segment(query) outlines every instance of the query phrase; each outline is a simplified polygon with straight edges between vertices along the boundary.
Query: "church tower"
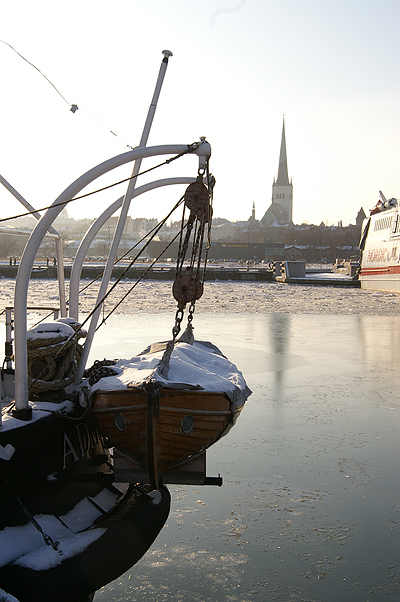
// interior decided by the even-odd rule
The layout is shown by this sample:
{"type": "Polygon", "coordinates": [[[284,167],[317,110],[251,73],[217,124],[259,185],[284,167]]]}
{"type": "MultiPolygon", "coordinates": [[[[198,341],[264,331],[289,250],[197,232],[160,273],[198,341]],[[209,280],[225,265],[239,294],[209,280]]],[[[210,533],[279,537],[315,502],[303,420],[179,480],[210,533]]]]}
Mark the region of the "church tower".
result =
{"type": "Polygon", "coordinates": [[[273,181],[272,192],[272,204],[279,204],[287,215],[289,224],[293,221],[293,186],[291,180],[289,183],[287,160],[285,130],[285,121],[283,117],[283,123],[279,162],[277,179],[273,181]]]}

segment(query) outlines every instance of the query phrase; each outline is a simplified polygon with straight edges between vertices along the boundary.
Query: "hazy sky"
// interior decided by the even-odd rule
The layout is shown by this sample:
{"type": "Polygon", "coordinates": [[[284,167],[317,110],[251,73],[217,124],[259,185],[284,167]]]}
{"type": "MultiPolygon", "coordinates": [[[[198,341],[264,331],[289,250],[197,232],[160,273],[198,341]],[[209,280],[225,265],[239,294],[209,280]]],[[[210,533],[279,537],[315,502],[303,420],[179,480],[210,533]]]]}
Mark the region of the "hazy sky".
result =
{"type": "MultiPolygon", "coordinates": [[[[1,87],[0,102],[1,113],[0,172],[34,207],[47,206],[73,180],[100,162],[138,144],[165,48],[173,51],[148,144],[187,144],[205,135],[213,148],[211,168],[217,180],[214,215],[232,220],[247,220],[254,201],[258,220],[270,205],[272,183],[277,174],[283,113],[285,117],[289,175],[294,182],[294,223],[353,222],[361,205],[366,211],[376,203],[380,188],[388,198],[400,195],[398,172],[400,152],[400,57],[399,46],[400,0],[168,0],[34,0],[2,1],[0,37],[43,72],[69,103],[64,100],[42,75],[4,44],[0,42],[1,87]],[[75,114],[69,111],[68,103],[80,106],[75,114]]],[[[170,202],[180,197],[183,190],[179,188],[140,197],[130,212],[132,216],[163,217],[170,202]]],[[[98,215],[103,207],[124,193],[121,188],[98,200],[78,201],[67,209],[74,218],[98,215]]],[[[196,161],[188,160],[153,178],[196,175],[196,161]]],[[[0,212],[2,217],[20,212],[20,207],[3,188],[0,192],[0,212]]],[[[117,176],[129,176],[130,167],[117,176]]]]}

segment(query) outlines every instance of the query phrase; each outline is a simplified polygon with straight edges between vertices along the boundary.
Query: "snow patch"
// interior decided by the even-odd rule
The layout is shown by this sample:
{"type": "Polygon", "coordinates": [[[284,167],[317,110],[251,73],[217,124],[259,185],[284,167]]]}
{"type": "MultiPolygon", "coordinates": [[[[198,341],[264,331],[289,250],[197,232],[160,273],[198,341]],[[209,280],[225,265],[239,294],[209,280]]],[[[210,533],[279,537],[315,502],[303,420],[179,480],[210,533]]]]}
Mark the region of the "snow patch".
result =
{"type": "Polygon", "coordinates": [[[88,530],[103,513],[96,506],[101,507],[103,511],[108,512],[117,504],[121,496],[104,488],[99,494],[92,498],[96,505],[92,504],[89,499],[85,498],[79,501],[74,508],[61,517],[62,523],[54,515],[35,515],[35,519],[45,533],[55,542],[60,542],[61,555],[51,547],[44,544],[42,536],[31,522],[18,526],[6,527],[0,531],[0,567],[13,562],[20,564],[25,563],[30,563],[35,566],[35,570],[44,570],[44,568],[37,568],[39,561],[43,562],[45,569],[50,563],[59,562],[74,555],[79,553],[102,534],[103,529],[88,530]],[[87,533],[92,533],[96,530],[96,535],[87,537],[87,533]]]}
{"type": "Polygon", "coordinates": [[[66,323],[60,322],[43,322],[39,325],[27,331],[27,340],[37,340],[60,336],[66,338],[73,335],[75,331],[71,326],[66,323]]]}
{"type": "Polygon", "coordinates": [[[227,394],[235,407],[241,407],[251,393],[240,371],[222,354],[218,348],[211,343],[203,341],[195,341],[193,344],[178,342],[171,353],[170,368],[166,377],[161,372],[161,361],[167,343],[156,343],[147,348],[143,353],[128,360],[120,360],[112,367],[118,370],[118,374],[100,379],[91,389],[92,394],[96,391],[123,389],[130,387],[142,387],[144,383],[151,379],[165,387],[172,388],[197,388],[210,392],[222,392],[227,394]]]}
{"type": "Polygon", "coordinates": [[[162,495],[160,491],[158,490],[154,490],[146,494],[151,498],[153,506],[154,505],[158,505],[161,503],[162,499],[162,495]]]}
{"type": "Polygon", "coordinates": [[[5,590],[0,589],[0,602],[19,602],[15,597],[11,595],[4,591],[5,590]]]}
{"type": "Polygon", "coordinates": [[[65,560],[81,553],[91,544],[98,539],[105,533],[106,529],[102,528],[97,528],[70,537],[59,541],[59,547],[60,553],[51,547],[45,544],[31,552],[19,558],[14,564],[37,571],[42,571],[50,569],[60,564],[65,560]]]}
{"type": "Polygon", "coordinates": [[[61,412],[67,414],[72,412],[75,406],[70,400],[65,400],[59,403],[43,402],[39,402],[29,403],[33,410],[32,415],[32,419],[29,421],[23,421],[12,417],[11,414],[4,413],[2,416],[2,431],[18,428],[22,428],[30,425],[34,422],[48,416],[50,412],[61,412]]]}

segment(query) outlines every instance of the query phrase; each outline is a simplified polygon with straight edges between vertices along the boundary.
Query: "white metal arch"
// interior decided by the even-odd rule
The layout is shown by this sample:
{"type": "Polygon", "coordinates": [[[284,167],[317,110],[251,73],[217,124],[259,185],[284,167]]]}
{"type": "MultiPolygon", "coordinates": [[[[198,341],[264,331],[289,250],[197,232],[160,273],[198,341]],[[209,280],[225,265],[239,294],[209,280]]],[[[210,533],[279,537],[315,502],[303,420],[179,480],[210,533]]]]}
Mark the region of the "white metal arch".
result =
{"type": "MultiPolygon", "coordinates": [[[[140,161],[144,158],[162,155],[174,155],[188,151],[191,145],[164,145],[152,147],[138,147],[130,151],[109,159],[93,168],[80,177],[64,190],[45,213],[36,226],[25,247],[18,271],[15,289],[14,305],[15,327],[15,406],[17,410],[25,410],[28,406],[27,349],[26,345],[27,331],[27,297],[30,275],[37,252],[44,236],[65,205],[62,204],[74,198],[81,190],[99,177],[122,165],[135,161],[140,161]]],[[[199,157],[200,167],[204,168],[206,160],[211,154],[211,147],[207,142],[202,140],[198,145],[194,147],[189,151],[199,157]]],[[[90,348],[90,343],[83,359],[83,366],[90,348]]],[[[133,192],[128,196],[132,196],[133,192]]]]}

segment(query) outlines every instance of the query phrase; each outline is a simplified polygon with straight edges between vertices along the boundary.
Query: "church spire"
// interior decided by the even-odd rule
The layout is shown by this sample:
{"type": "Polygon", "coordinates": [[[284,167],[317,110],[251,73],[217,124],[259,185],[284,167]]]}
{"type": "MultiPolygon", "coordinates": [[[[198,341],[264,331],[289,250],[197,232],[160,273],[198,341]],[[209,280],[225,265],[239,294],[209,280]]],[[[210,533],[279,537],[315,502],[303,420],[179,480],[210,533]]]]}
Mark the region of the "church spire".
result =
{"type": "Polygon", "coordinates": [[[285,127],[285,120],[283,116],[283,122],[281,144],[279,162],[278,172],[278,176],[275,184],[279,186],[286,186],[290,184],[288,176],[287,157],[286,150],[285,127]]]}
{"type": "Polygon", "coordinates": [[[285,126],[285,119],[283,115],[283,122],[281,142],[279,161],[278,176],[272,187],[272,202],[274,208],[282,212],[280,217],[281,223],[292,223],[293,203],[293,186],[291,181],[289,182],[288,174],[286,149],[285,126]]]}

